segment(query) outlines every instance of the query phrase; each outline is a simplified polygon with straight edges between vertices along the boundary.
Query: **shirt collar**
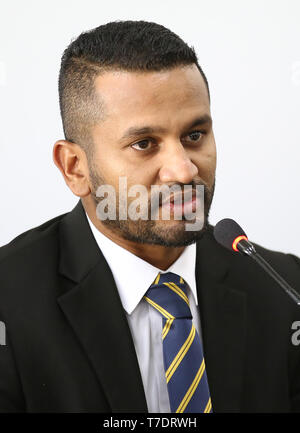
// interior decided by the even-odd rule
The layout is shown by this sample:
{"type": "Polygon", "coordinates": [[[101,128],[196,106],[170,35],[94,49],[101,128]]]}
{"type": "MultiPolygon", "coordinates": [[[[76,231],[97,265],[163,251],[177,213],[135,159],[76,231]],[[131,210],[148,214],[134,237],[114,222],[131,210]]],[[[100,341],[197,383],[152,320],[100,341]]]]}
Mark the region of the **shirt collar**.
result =
{"type": "Polygon", "coordinates": [[[198,305],[195,275],[196,249],[196,243],[192,244],[186,247],[180,256],[167,270],[163,271],[140,258],[114,242],[99,231],[94,225],[86,214],[90,227],[95,239],[111,270],[118,290],[123,307],[129,315],[132,313],[156,277],[158,273],[173,272],[182,277],[188,284],[194,296],[196,305],[198,305]]]}

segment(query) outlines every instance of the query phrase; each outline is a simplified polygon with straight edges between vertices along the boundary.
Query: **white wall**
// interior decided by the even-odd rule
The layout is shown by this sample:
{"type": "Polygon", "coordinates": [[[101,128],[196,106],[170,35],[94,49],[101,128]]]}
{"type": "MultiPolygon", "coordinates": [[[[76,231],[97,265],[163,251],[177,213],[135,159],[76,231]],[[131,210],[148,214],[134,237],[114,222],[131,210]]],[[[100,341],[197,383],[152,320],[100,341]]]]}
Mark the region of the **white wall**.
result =
{"type": "Polygon", "coordinates": [[[300,129],[299,124],[300,94],[300,0],[189,0],[185,2],[174,0],[152,0],[148,2],[134,0],[118,1],[73,0],[21,1],[11,0],[1,4],[0,29],[0,107],[1,112],[0,147],[1,169],[0,246],[20,233],[72,208],[78,199],[69,191],[52,161],[52,144],[63,136],[58,103],[57,80],[61,54],[70,41],[83,31],[117,19],[143,19],[160,23],[174,31],[195,48],[210,83],[215,132],[218,148],[217,188],[210,221],[214,223],[224,217],[233,217],[244,227],[251,239],[267,247],[300,255],[299,198],[300,129]]]}

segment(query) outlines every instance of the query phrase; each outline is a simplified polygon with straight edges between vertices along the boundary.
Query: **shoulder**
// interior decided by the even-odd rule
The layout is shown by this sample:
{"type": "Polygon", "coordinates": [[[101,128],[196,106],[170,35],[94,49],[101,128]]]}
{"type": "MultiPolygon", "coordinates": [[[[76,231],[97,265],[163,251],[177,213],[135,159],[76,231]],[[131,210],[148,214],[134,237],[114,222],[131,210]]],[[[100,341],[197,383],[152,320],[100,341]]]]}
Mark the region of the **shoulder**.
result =
{"type": "Polygon", "coordinates": [[[1,311],[7,303],[15,304],[17,298],[21,304],[33,299],[36,294],[41,292],[41,288],[47,284],[53,284],[53,279],[57,272],[57,263],[59,252],[59,226],[66,213],[48,221],[21,234],[7,244],[0,248],[0,289],[1,311]]]}
{"type": "Polygon", "coordinates": [[[252,244],[255,246],[257,252],[267,260],[272,266],[277,267],[281,269],[284,274],[286,269],[287,270],[299,276],[300,270],[300,258],[293,254],[289,253],[285,253],[278,251],[271,250],[261,246],[255,243],[252,244]]]}
{"type": "MultiPolygon", "coordinates": [[[[300,258],[290,253],[284,253],[280,251],[276,250],[272,250],[265,247],[249,239],[255,247],[256,251],[268,261],[275,266],[283,267],[288,266],[289,270],[297,272],[300,272],[300,258]]],[[[239,264],[243,262],[245,263],[249,263],[249,258],[238,253],[233,251],[229,251],[219,244],[217,242],[214,238],[213,232],[214,226],[209,225],[203,237],[204,241],[210,244],[214,244],[214,248],[216,249],[223,258],[233,263],[239,264]]]]}
{"type": "MultiPolygon", "coordinates": [[[[269,288],[277,285],[272,279],[255,261],[248,257],[237,252],[231,251],[218,244],[213,235],[213,226],[209,226],[202,239],[199,243],[198,250],[207,267],[211,261],[214,272],[222,265],[226,270],[230,280],[238,286],[242,290],[249,288],[249,293],[255,295],[265,293],[270,293],[269,288]],[[210,259],[205,260],[205,256],[210,257],[210,259]]],[[[294,255],[266,248],[254,242],[253,243],[257,252],[296,290],[300,292],[300,258],[294,255]]],[[[276,289],[273,293],[278,293],[276,289]]],[[[286,298],[286,293],[282,295],[286,298]]]]}
{"type": "Polygon", "coordinates": [[[35,249],[39,249],[40,245],[47,242],[50,239],[56,236],[56,232],[58,231],[58,226],[60,222],[66,214],[63,214],[56,217],[45,222],[38,226],[26,231],[22,233],[5,245],[0,248],[0,268],[3,262],[7,262],[14,259],[19,256],[24,258],[28,258],[28,252],[34,252],[35,249]]]}

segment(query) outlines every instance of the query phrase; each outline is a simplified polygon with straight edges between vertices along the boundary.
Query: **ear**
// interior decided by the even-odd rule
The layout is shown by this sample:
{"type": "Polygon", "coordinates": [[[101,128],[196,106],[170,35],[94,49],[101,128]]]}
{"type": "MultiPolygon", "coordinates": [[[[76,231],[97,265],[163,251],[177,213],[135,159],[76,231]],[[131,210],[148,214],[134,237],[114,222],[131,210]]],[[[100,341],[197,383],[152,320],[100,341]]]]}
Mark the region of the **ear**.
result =
{"type": "Polygon", "coordinates": [[[90,194],[88,167],[86,155],[83,149],[77,144],[64,140],[59,140],[54,144],[53,151],[53,160],[55,164],[61,172],[67,185],[76,196],[84,197],[90,194]]]}

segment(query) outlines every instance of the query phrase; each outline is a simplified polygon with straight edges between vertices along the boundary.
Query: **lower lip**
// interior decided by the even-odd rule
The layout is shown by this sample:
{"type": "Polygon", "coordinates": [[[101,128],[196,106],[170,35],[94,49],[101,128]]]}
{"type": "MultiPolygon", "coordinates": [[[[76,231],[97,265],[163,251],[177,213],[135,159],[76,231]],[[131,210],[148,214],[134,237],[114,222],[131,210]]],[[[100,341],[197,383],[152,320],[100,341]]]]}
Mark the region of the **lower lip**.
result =
{"type": "Polygon", "coordinates": [[[167,203],[163,205],[163,207],[167,207],[170,206],[170,211],[172,212],[177,211],[175,212],[180,212],[186,214],[191,213],[196,211],[196,207],[197,201],[196,197],[193,197],[192,200],[188,201],[185,202],[181,204],[167,203]]]}

